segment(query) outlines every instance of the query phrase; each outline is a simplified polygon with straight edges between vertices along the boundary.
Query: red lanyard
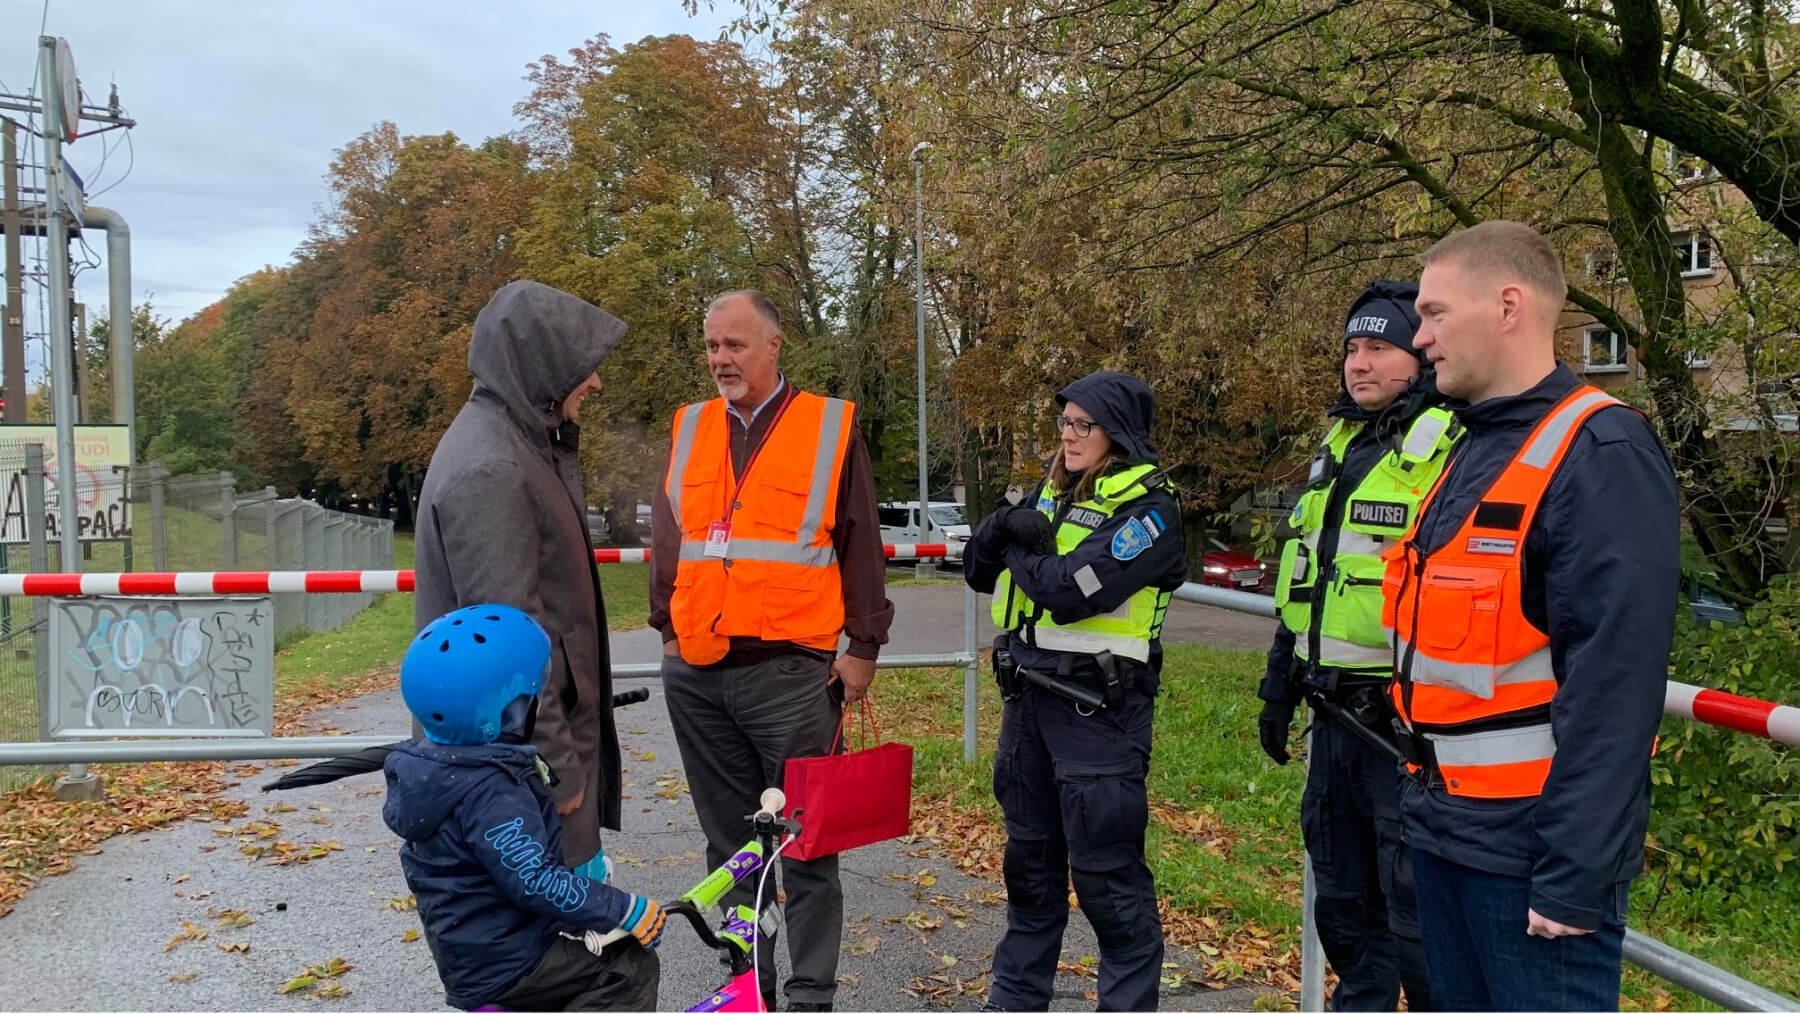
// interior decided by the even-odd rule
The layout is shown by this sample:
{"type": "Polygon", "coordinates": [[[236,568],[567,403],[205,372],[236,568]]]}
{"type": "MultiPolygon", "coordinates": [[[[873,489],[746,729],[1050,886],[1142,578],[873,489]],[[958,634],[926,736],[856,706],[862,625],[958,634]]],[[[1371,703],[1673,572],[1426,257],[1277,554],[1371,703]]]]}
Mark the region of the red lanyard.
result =
{"type": "MultiPolygon", "coordinates": [[[[744,486],[755,463],[759,460],[761,451],[780,422],[797,393],[793,385],[788,382],[786,393],[762,438],[755,447],[750,449],[749,456],[742,473],[735,478],[731,493],[731,499],[727,507],[724,521],[728,526],[739,503],[737,494],[744,486]]],[[[751,427],[754,423],[754,417],[745,422],[747,439],[751,427]]]]}

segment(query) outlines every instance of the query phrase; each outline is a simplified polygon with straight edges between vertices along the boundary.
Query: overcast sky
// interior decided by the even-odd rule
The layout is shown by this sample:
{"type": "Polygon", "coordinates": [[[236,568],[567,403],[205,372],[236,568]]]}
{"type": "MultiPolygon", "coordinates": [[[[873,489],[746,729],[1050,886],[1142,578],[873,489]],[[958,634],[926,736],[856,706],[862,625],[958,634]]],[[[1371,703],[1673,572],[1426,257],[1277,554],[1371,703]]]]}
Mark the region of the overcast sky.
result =
{"type": "MultiPolygon", "coordinates": [[[[151,299],[158,313],[177,322],[220,298],[235,280],[262,267],[288,263],[325,195],[322,179],[335,150],[385,118],[405,135],[453,132],[470,144],[515,128],[512,106],[525,95],[525,65],[549,52],[561,56],[601,32],[619,46],[649,35],[680,33],[715,39],[734,4],[689,19],[678,0],[359,0],[128,0],[49,0],[46,34],[68,39],[88,103],[104,105],[110,84],[117,84],[123,110],[137,121],[128,149],[117,131],[85,138],[65,148],[65,156],[88,185],[89,201],[122,214],[133,234],[133,303],[151,299]]],[[[0,0],[0,90],[21,94],[32,88],[41,0],[0,0]]],[[[106,313],[106,279],[103,267],[81,272],[76,290],[92,316],[106,313]]],[[[28,294],[28,332],[40,331],[40,310],[28,294]]],[[[89,232],[87,242],[104,261],[104,233],[89,232]]],[[[44,345],[28,341],[28,361],[35,368],[44,345]]]]}

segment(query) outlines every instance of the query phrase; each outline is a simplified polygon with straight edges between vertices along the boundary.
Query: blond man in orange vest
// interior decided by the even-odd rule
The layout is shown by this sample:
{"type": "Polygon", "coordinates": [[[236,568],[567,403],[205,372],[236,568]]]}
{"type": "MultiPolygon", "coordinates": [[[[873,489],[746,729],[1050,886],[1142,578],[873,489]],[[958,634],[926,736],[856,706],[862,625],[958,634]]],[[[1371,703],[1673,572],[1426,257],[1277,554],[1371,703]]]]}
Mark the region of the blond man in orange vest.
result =
{"type": "MultiPolygon", "coordinates": [[[[885,595],[885,563],[877,517],[872,467],[849,402],[798,391],[779,373],[780,319],[774,304],[761,292],[740,289],[715,298],[704,321],[707,363],[721,397],[685,406],[675,414],[670,458],[654,498],[650,624],[662,632],[665,649],[662,672],[667,706],[706,843],[708,868],[719,866],[736,851],[763,788],[781,784],[785,760],[829,752],[843,704],[865,697],[894,612],[885,595]],[[844,634],[849,650],[837,653],[844,634]]],[[[785,858],[781,867],[793,973],[786,983],[789,1010],[829,1010],[834,997],[843,918],[837,859],[832,855],[803,863],[785,858]]],[[[775,1009],[772,933],[759,940],[765,1007],[775,1009]]],[[[752,885],[746,882],[725,904],[753,905],[752,885]]]]}
{"type": "Polygon", "coordinates": [[[1518,223],[1494,221],[1451,235],[1422,256],[1415,348],[1424,352],[1466,432],[1406,538],[1386,554],[1383,621],[1395,649],[1394,704],[1412,778],[1402,786],[1402,834],[1412,849],[1414,882],[1432,999],[1440,1010],[1616,1010],[1629,884],[1642,867],[1649,802],[1649,762],[1662,708],[1678,586],[1677,486],[1664,449],[1646,418],[1557,365],[1553,342],[1567,292],[1561,258],[1540,235],[1518,223]]]}

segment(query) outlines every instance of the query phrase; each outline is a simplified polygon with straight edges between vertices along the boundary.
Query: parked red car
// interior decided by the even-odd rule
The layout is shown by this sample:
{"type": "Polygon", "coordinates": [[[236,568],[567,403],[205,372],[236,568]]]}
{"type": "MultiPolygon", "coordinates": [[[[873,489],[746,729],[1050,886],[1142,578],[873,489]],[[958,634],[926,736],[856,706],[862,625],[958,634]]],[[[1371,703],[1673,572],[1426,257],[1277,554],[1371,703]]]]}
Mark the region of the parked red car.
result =
{"type": "Polygon", "coordinates": [[[1249,553],[1233,549],[1217,539],[1207,538],[1207,549],[1203,555],[1203,572],[1199,580],[1205,585],[1257,592],[1268,592],[1272,590],[1276,568],[1249,553]]]}

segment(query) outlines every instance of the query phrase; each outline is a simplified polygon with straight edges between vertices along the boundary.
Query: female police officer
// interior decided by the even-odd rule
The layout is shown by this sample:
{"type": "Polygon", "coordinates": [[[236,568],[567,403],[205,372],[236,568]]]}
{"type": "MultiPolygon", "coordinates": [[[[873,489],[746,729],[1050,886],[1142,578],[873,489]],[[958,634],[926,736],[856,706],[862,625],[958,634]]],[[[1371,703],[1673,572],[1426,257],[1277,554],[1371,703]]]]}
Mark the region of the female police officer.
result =
{"type": "Polygon", "coordinates": [[[1009,834],[1003,864],[1008,897],[1008,929],[994,952],[989,1008],[1042,1011],[1048,1006],[1068,913],[1066,886],[1072,877],[1079,902],[1099,940],[1099,1010],[1146,1010],[1156,1008],[1164,947],[1153,880],[1144,856],[1153,703],[1161,665],[1160,627],[1172,592],[1186,577],[1179,506],[1164,486],[1148,435],[1155,398],[1142,380],[1102,371],[1071,384],[1058,394],[1060,447],[1049,476],[1025,505],[1004,507],[980,524],[965,551],[965,577],[972,588],[993,594],[996,672],[1005,702],[993,783],[1009,834]]]}

